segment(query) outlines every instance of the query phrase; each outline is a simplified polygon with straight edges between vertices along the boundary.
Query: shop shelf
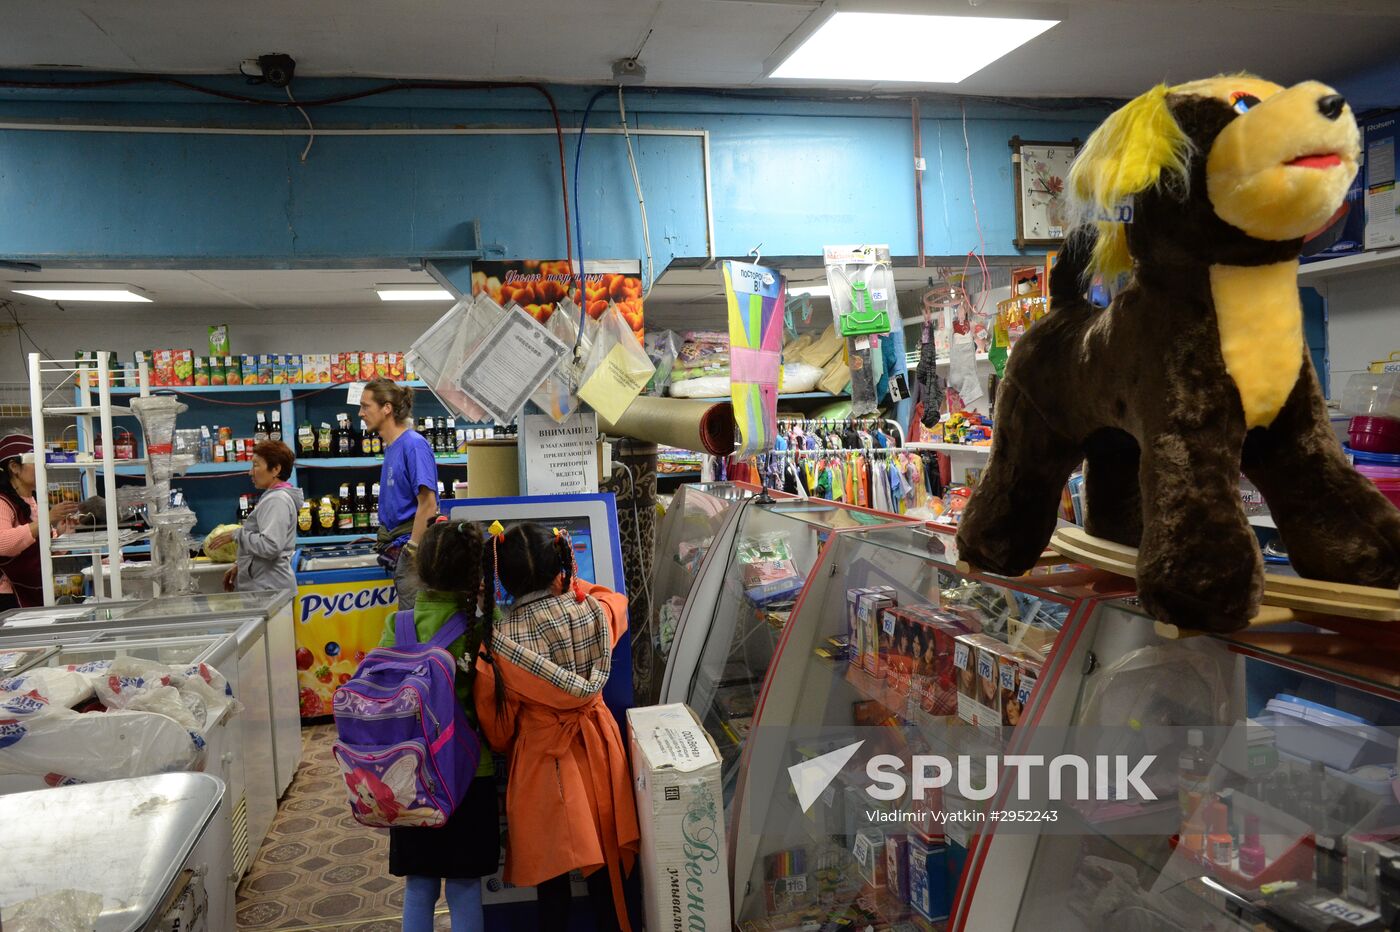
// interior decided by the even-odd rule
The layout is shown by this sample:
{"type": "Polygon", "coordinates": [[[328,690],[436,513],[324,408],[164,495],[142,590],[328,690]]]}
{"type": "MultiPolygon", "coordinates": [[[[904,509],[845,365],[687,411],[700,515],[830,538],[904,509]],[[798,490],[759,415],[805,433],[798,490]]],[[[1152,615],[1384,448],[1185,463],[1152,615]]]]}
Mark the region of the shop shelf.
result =
{"type": "Polygon", "coordinates": [[[1400,248],[1391,248],[1338,257],[1315,263],[1309,263],[1301,265],[1298,272],[1299,283],[1306,285],[1342,274],[1385,267],[1400,263],[1400,248]]]}
{"type": "MultiPolygon", "coordinates": [[[[285,390],[293,393],[317,391],[353,384],[352,383],[317,383],[265,384],[206,386],[150,386],[151,393],[170,392],[182,394],[207,395],[233,393],[279,392],[285,390]]],[[[112,395],[137,395],[141,390],[136,386],[113,386],[111,390],[112,395]]],[[[400,385],[416,388],[427,388],[426,382],[418,381],[402,381],[400,385]]]]}
{"type": "Polygon", "coordinates": [[[986,455],[990,454],[990,446],[983,446],[967,444],[959,444],[935,442],[909,442],[904,446],[913,450],[931,450],[952,453],[986,455]]]}
{"type": "MultiPolygon", "coordinates": [[[[246,474],[251,466],[250,462],[202,463],[195,463],[188,468],[184,475],[239,475],[246,474]]],[[[130,461],[122,461],[122,464],[116,467],[116,474],[120,476],[145,476],[145,471],[144,461],[134,464],[130,461]]],[[[179,480],[180,476],[174,476],[174,480],[179,480]]]]}
{"type": "MultiPolygon", "coordinates": [[[[343,458],[299,458],[294,465],[298,468],[319,469],[340,469],[378,467],[384,463],[383,457],[345,457],[343,458]]],[[[468,456],[464,454],[438,455],[435,459],[440,466],[465,466],[468,462],[468,456]]]]}
{"type": "Polygon", "coordinates": [[[296,536],[296,547],[303,547],[313,545],[338,544],[346,544],[358,541],[373,540],[375,533],[355,533],[349,534],[296,536]]]}

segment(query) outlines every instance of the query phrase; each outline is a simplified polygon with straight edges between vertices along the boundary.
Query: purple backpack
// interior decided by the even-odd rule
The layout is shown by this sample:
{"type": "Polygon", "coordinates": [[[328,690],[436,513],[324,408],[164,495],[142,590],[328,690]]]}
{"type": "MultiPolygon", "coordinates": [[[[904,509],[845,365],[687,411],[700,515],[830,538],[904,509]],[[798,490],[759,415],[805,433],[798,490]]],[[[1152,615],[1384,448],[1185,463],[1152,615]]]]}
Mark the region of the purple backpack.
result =
{"type": "Polygon", "coordinates": [[[466,619],[458,612],[425,644],[418,643],[412,611],[402,611],[395,614],[395,647],[370,650],[353,677],[335,692],[332,705],[339,739],[333,749],[345,780],[353,814],[359,823],[373,827],[410,826],[441,827],[460,803],[476,771],[481,752],[480,742],[455,691],[456,662],[447,647],[466,632],[466,619]]]}

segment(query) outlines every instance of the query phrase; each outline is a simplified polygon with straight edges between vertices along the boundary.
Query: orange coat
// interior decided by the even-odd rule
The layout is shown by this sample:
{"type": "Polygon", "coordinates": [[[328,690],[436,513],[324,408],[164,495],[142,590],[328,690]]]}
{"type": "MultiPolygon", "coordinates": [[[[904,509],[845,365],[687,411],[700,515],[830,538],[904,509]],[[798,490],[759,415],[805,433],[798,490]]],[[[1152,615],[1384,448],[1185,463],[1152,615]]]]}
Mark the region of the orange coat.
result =
{"type": "MultiPolygon", "coordinates": [[[[570,694],[497,654],[494,665],[478,657],[474,689],[479,722],[491,747],[509,756],[506,804],[508,835],[504,880],[518,886],[533,886],[578,868],[586,875],[607,866],[622,929],[630,929],[623,900],[622,877],[630,872],[639,848],[639,829],[627,760],[620,731],[600,692],[584,698],[570,694]],[[506,687],[506,708],[498,711],[495,695],[495,677],[499,674],[506,687]]],[[[627,598],[596,585],[586,591],[604,607],[610,631],[610,651],[627,628],[627,598]]]]}

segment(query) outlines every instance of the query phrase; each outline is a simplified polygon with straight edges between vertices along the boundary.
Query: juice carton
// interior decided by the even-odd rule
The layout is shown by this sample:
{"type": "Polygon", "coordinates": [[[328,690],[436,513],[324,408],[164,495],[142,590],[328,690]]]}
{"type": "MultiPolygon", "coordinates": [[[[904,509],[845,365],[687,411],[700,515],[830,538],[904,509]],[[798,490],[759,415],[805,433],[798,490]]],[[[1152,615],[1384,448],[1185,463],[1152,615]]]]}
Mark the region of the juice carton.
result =
{"type": "Polygon", "coordinates": [[[337,384],[343,383],[347,381],[346,374],[345,353],[336,353],[330,355],[330,363],[329,368],[330,378],[330,382],[337,384]]]}
{"type": "Polygon", "coordinates": [[[195,356],[193,362],[193,384],[196,386],[206,386],[211,385],[208,361],[208,357],[200,356],[195,356]]]}
{"type": "Polygon", "coordinates": [[[242,354],[240,360],[242,379],[242,384],[248,385],[259,384],[258,356],[252,354],[242,354]]]}
{"type": "Polygon", "coordinates": [[[364,381],[371,381],[378,377],[378,372],[376,362],[376,355],[372,352],[362,352],[360,359],[360,379],[364,381]]]}
{"type": "Polygon", "coordinates": [[[190,349],[174,350],[172,356],[173,374],[174,380],[171,384],[186,386],[193,385],[193,351],[190,349]]]}
{"type": "Polygon", "coordinates": [[[222,357],[229,353],[229,332],[227,324],[209,326],[208,330],[209,338],[208,343],[210,356],[222,357]]]}
{"type": "Polygon", "coordinates": [[[223,356],[214,356],[207,359],[209,379],[209,385],[222,386],[227,384],[226,375],[226,369],[223,356]]]}
{"type": "Polygon", "coordinates": [[[289,369],[289,363],[286,355],[275,355],[272,359],[272,384],[287,384],[289,369]]]}
{"type": "Polygon", "coordinates": [[[303,357],[299,354],[290,354],[286,357],[287,361],[286,380],[288,384],[301,384],[303,380],[304,366],[303,357]]]}
{"type": "Polygon", "coordinates": [[[273,356],[269,354],[259,354],[257,361],[257,384],[275,384],[275,365],[273,356]]]}
{"type": "Polygon", "coordinates": [[[174,385],[173,350],[156,350],[152,352],[153,366],[151,372],[151,384],[157,386],[169,386],[174,385]]]}
{"type": "Polygon", "coordinates": [[[356,382],[361,380],[360,371],[360,354],[357,352],[344,353],[345,380],[351,382],[356,382]]]}
{"type": "Polygon", "coordinates": [[[331,354],[317,354],[316,359],[316,364],[317,380],[322,383],[328,383],[332,382],[331,371],[331,354]]]}
{"type": "Polygon", "coordinates": [[[862,665],[866,672],[882,678],[886,672],[886,660],[893,645],[893,636],[885,634],[881,621],[881,611],[896,604],[892,590],[869,592],[861,595],[858,601],[858,618],[862,631],[863,642],[862,665]]]}
{"type": "Polygon", "coordinates": [[[395,381],[404,381],[406,373],[404,355],[401,351],[389,354],[390,378],[395,381]]]}
{"type": "Polygon", "coordinates": [[[224,357],[225,380],[227,385],[240,385],[244,384],[244,379],[240,358],[230,355],[224,357]]]}
{"type": "Polygon", "coordinates": [[[375,353],[375,363],[378,374],[380,378],[391,379],[393,378],[389,359],[390,355],[386,352],[375,353]]]}

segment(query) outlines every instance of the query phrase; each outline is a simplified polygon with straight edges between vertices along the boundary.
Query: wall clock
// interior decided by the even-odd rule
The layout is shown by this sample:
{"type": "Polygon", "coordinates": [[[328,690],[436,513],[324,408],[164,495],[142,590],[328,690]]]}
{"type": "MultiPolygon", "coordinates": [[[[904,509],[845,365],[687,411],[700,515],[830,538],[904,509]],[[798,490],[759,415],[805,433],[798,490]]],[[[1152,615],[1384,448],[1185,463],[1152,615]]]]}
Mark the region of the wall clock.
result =
{"type": "Polygon", "coordinates": [[[1016,220],[1014,242],[1017,247],[1057,245],[1061,242],[1072,220],[1069,202],[1068,177],[1070,166],[1079,146],[1078,138],[1067,142],[1040,142],[1023,140],[1016,135],[1011,141],[1016,220]]]}

